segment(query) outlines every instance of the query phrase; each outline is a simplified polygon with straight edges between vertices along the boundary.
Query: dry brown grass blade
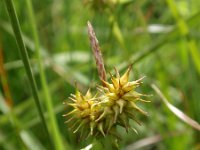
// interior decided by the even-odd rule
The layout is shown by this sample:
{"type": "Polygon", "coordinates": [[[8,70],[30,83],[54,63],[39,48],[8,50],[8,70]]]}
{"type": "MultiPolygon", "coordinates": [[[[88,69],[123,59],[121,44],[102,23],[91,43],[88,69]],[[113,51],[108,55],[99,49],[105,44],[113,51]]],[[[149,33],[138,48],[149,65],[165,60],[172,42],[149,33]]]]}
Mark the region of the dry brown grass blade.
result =
{"type": "Polygon", "coordinates": [[[9,107],[12,107],[13,103],[13,102],[10,90],[8,83],[6,70],[5,70],[4,66],[3,62],[4,64],[3,55],[3,50],[0,42],[0,77],[3,89],[5,96],[6,102],[9,107]]]}
{"type": "Polygon", "coordinates": [[[156,85],[153,84],[151,85],[152,87],[155,91],[160,97],[162,100],[171,111],[180,119],[184,122],[189,125],[195,129],[200,131],[200,124],[188,116],[180,110],[168,102],[167,98],[166,98],[156,85]]]}
{"type": "Polygon", "coordinates": [[[100,79],[106,81],[106,73],[103,60],[100,47],[94,31],[92,26],[90,22],[88,20],[88,32],[91,46],[93,53],[93,55],[95,59],[98,72],[100,79]]]}

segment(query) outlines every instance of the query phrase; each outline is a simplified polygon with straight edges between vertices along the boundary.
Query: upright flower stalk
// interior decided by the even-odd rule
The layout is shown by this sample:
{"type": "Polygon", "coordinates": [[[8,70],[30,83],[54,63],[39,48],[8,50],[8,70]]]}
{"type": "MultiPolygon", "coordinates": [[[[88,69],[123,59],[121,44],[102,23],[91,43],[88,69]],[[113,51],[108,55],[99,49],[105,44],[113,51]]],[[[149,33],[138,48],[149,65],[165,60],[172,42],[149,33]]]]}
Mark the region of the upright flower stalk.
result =
{"type": "Polygon", "coordinates": [[[116,68],[116,76],[110,74],[111,78],[111,82],[106,81],[106,72],[104,66],[103,60],[98,42],[91,24],[88,21],[88,31],[93,52],[96,62],[97,68],[102,84],[97,86],[97,93],[93,96],[89,89],[85,95],[83,94],[77,89],[75,94],[71,94],[69,98],[71,102],[67,101],[66,105],[72,107],[72,110],[64,115],[67,119],[66,123],[68,123],[71,129],[75,133],[80,131],[81,137],[98,136],[103,136],[112,135],[119,138],[117,131],[117,125],[125,128],[127,132],[131,129],[136,130],[130,126],[130,120],[134,121],[140,125],[140,123],[135,116],[136,116],[136,113],[140,113],[143,115],[147,116],[147,112],[146,112],[137,106],[137,102],[151,102],[143,99],[146,95],[136,92],[135,89],[141,85],[143,77],[135,81],[129,81],[130,73],[133,67],[130,65],[126,72],[121,76],[116,68]]]}

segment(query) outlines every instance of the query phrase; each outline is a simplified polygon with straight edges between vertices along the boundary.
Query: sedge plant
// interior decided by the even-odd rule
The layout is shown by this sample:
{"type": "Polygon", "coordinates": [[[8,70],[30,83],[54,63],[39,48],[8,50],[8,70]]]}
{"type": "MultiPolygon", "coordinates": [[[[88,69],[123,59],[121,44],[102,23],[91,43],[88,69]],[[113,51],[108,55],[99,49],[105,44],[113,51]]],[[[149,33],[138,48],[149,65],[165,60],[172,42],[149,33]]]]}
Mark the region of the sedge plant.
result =
{"type": "Polygon", "coordinates": [[[129,121],[133,120],[140,125],[140,121],[136,118],[136,114],[139,113],[146,116],[149,115],[145,111],[138,107],[136,103],[139,101],[142,102],[151,102],[141,98],[147,95],[136,92],[136,88],[140,86],[142,82],[143,77],[135,81],[129,81],[129,78],[132,67],[132,65],[129,66],[127,70],[121,77],[119,72],[115,67],[116,75],[110,74],[111,78],[111,82],[106,80],[106,73],[101,52],[97,38],[93,29],[92,25],[88,21],[88,29],[89,37],[94,57],[95,58],[98,72],[102,85],[97,85],[96,95],[92,95],[90,88],[86,94],[81,93],[77,87],[76,93],[71,95],[65,104],[72,107],[72,110],[63,115],[63,116],[67,117],[66,123],[68,123],[70,128],[73,133],[80,132],[80,138],[86,138],[92,136],[101,136],[106,137],[107,135],[111,135],[114,137],[119,137],[117,130],[117,126],[123,127],[127,132],[131,129],[136,130],[130,126],[129,121]]]}

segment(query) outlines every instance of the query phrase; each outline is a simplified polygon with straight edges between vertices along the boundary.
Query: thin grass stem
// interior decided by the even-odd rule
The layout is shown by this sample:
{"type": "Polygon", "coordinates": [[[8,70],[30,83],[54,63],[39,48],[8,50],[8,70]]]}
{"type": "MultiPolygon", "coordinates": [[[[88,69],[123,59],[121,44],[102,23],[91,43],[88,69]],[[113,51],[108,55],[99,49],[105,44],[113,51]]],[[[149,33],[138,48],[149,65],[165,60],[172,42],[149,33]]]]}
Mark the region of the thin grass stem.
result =
{"type": "Polygon", "coordinates": [[[198,48],[196,42],[192,37],[190,33],[190,30],[186,22],[179,13],[178,10],[178,9],[174,0],[166,0],[167,3],[169,8],[171,11],[174,18],[177,23],[179,29],[182,36],[183,37],[186,39],[186,43],[188,47],[188,49],[191,55],[192,59],[193,62],[195,66],[198,73],[200,74],[200,54],[198,50],[198,48]]]}
{"type": "Polygon", "coordinates": [[[34,12],[31,0],[26,0],[26,3],[28,11],[28,16],[30,21],[31,29],[35,45],[35,51],[36,51],[39,68],[39,71],[41,83],[44,93],[45,104],[46,104],[48,116],[49,116],[49,125],[51,129],[52,133],[53,142],[56,150],[63,150],[65,149],[63,144],[62,139],[58,126],[55,114],[54,115],[54,110],[51,96],[49,91],[47,82],[45,72],[43,65],[43,63],[41,53],[39,38],[37,30],[36,23],[35,19],[34,12]]]}
{"type": "Polygon", "coordinates": [[[16,14],[16,13],[13,2],[12,0],[4,0],[5,2],[9,17],[11,22],[15,37],[17,43],[21,56],[25,69],[27,75],[29,80],[30,84],[34,99],[36,105],[40,118],[42,124],[44,128],[45,133],[48,141],[51,143],[51,141],[47,126],[43,113],[38,94],[36,85],[35,80],[32,73],[31,68],[27,51],[25,45],[23,41],[20,27],[17,15],[16,14]]]}

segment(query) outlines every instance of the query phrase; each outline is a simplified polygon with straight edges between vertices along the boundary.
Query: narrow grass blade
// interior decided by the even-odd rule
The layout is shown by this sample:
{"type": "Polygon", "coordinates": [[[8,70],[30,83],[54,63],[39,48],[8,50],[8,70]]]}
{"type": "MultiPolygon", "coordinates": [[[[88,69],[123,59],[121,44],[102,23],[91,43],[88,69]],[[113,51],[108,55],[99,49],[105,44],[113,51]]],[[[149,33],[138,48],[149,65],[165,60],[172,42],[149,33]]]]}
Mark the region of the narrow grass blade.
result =
{"type": "Polygon", "coordinates": [[[3,90],[5,95],[5,99],[8,106],[9,104],[10,108],[13,104],[12,97],[11,99],[11,94],[7,79],[7,75],[6,71],[4,67],[3,60],[4,62],[3,53],[2,47],[0,42],[0,77],[2,84],[3,90]]]}
{"type": "Polygon", "coordinates": [[[34,136],[30,131],[26,130],[21,130],[20,132],[20,136],[25,144],[26,144],[29,150],[45,150],[44,146],[41,144],[39,140],[35,137],[34,136]]]}
{"type": "Polygon", "coordinates": [[[14,6],[13,1],[11,0],[4,0],[6,5],[6,6],[10,19],[14,33],[17,44],[21,55],[26,72],[30,83],[33,95],[37,108],[42,124],[44,128],[45,133],[50,144],[51,144],[50,136],[48,130],[44,116],[42,110],[40,103],[39,98],[35,81],[32,73],[28,56],[26,48],[23,41],[20,27],[19,23],[14,6]]]}
{"type": "Polygon", "coordinates": [[[192,57],[193,62],[199,74],[200,74],[200,54],[198,50],[198,48],[196,42],[192,37],[190,33],[189,27],[188,26],[186,22],[179,13],[175,2],[174,0],[166,0],[167,3],[170,10],[171,10],[172,14],[176,21],[178,25],[179,31],[180,29],[181,34],[186,40],[188,42],[186,42],[190,53],[192,57]]]}
{"type": "MultiPolygon", "coordinates": [[[[49,125],[51,129],[52,133],[53,142],[56,149],[59,150],[65,150],[64,145],[62,141],[63,141],[59,130],[55,114],[54,115],[53,105],[47,82],[45,72],[43,65],[41,53],[40,44],[37,30],[35,18],[32,4],[31,0],[26,0],[26,3],[28,11],[28,16],[30,21],[31,29],[35,45],[35,49],[39,66],[39,70],[40,78],[42,86],[44,93],[45,103],[46,105],[49,118],[49,125]]],[[[70,146],[65,146],[68,147],[70,146]]]]}
{"type": "Polygon", "coordinates": [[[124,39],[121,31],[117,21],[114,16],[111,16],[111,18],[112,18],[110,22],[112,29],[112,33],[121,47],[124,51],[128,52],[127,48],[126,47],[124,39]]]}
{"type": "MultiPolygon", "coordinates": [[[[8,105],[10,104],[7,104],[1,94],[0,92],[0,111],[7,115],[9,121],[12,125],[15,131],[12,136],[16,135],[15,136],[20,145],[19,146],[23,149],[27,149],[27,148],[31,150],[44,150],[44,148],[43,146],[38,139],[33,136],[31,132],[26,129],[22,129],[22,122],[20,122],[16,115],[16,114],[13,109],[14,108],[8,105]]],[[[9,136],[5,136],[5,142],[8,138],[9,140],[9,136]]]]}
{"type": "MultiPolygon", "coordinates": [[[[171,37],[178,34],[178,22],[167,35],[162,36],[157,39],[159,40],[156,40],[156,41],[151,44],[153,45],[151,45],[146,48],[145,48],[132,56],[130,58],[127,62],[127,60],[123,62],[122,61],[118,67],[118,69],[119,71],[125,68],[129,65],[130,65],[130,61],[133,65],[139,62],[143,59],[150,55],[151,54],[161,49],[158,49],[165,44],[168,43],[168,42],[170,38],[171,37]]],[[[200,11],[199,11],[188,19],[185,21],[189,24],[192,24],[195,20],[199,18],[200,14],[200,11]]],[[[115,70],[112,70],[112,74],[114,71],[115,70]]]]}
{"type": "Polygon", "coordinates": [[[170,110],[172,112],[180,119],[184,122],[189,125],[195,129],[200,131],[200,124],[194,120],[192,119],[180,110],[171,104],[170,104],[166,98],[156,85],[153,84],[151,85],[152,87],[155,91],[160,97],[161,99],[166,105],[170,110]]]}
{"type": "MultiPolygon", "coordinates": [[[[29,98],[24,100],[24,102],[23,102],[18,105],[14,107],[13,108],[13,114],[15,114],[17,116],[22,116],[26,118],[28,117],[25,117],[31,113],[33,113],[31,114],[36,117],[33,118],[30,118],[27,120],[23,122],[23,128],[29,129],[27,128],[34,128],[37,124],[37,127],[40,123],[40,119],[36,112],[35,112],[33,107],[32,106],[34,105],[32,96],[29,98]],[[28,110],[30,111],[27,111],[28,110]]],[[[53,93],[58,90],[61,85],[63,82],[63,80],[61,79],[57,80],[52,82],[54,83],[50,83],[49,86],[50,89],[52,93],[53,93]]],[[[3,114],[1,115],[0,116],[0,124],[4,126],[5,125],[10,122],[9,117],[9,115],[7,114],[3,114]]],[[[63,111],[65,106],[64,105],[56,104],[54,107],[54,113],[57,114],[63,111]]],[[[7,107],[1,103],[0,104],[0,109],[4,110],[5,111],[10,111],[6,109],[7,107]]],[[[48,119],[48,113],[46,112],[44,112],[44,117],[48,119]]],[[[42,91],[39,91],[39,95],[44,96],[42,91]]],[[[0,98],[1,100],[1,96],[0,94],[0,98]]],[[[63,101],[65,100],[60,100],[63,101]]]]}

